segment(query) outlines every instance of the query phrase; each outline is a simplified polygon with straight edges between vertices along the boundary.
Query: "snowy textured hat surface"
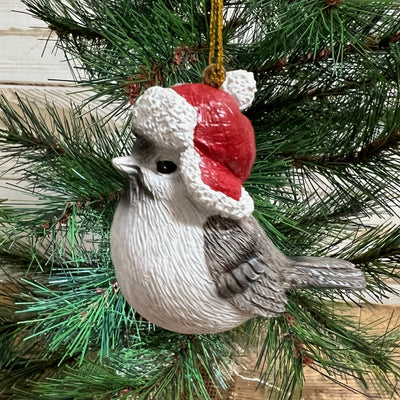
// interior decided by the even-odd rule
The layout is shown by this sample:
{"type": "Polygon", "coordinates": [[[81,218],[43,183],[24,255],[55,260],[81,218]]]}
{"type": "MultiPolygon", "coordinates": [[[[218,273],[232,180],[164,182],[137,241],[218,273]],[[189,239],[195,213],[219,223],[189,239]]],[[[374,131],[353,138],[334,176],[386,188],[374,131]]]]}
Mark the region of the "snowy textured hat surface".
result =
{"type": "Polygon", "coordinates": [[[251,123],[240,111],[250,106],[255,94],[255,82],[252,74],[245,71],[233,71],[227,73],[227,79],[221,89],[216,89],[204,84],[189,84],[177,85],[172,88],[152,87],[148,89],[137,100],[133,116],[133,127],[135,131],[161,146],[177,150],[180,154],[180,170],[188,190],[196,201],[216,214],[233,218],[239,218],[250,215],[253,211],[253,201],[242,185],[249,175],[255,158],[255,144],[254,133],[251,123]]]}

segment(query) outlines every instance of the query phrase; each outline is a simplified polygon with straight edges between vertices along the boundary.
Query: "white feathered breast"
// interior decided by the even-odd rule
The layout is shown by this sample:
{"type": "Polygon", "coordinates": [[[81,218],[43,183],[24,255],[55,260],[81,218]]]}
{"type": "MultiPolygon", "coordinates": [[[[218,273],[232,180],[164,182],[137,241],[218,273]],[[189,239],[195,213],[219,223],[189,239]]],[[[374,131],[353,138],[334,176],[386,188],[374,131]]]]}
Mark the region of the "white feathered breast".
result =
{"type": "Polygon", "coordinates": [[[141,195],[139,200],[132,205],[128,199],[121,200],[115,214],[111,232],[111,249],[118,282],[124,297],[137,312],[149,321],[163,328],[189,334],[213,333],[231,329],[248,320],[252,316],[243,313],[218,295],[205,261],[203,226],[206,219],[188,200],[180,199],[179,208],[172,207],[165,203],[158,202],[150,197],[141,195]]]}

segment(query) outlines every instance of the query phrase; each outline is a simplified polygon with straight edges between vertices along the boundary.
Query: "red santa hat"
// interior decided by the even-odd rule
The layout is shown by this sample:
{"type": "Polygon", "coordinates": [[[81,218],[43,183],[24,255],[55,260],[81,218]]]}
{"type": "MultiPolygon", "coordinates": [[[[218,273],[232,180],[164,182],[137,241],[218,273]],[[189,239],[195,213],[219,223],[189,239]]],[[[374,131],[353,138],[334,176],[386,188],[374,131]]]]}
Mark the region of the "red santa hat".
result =
{"type": "Polygon", "coordinates": [[[226,80],[219,90],[204,84],[191,84],[177,85],[172,88],[152,87],[148,89],[137,100],[133,116],[133,126],[134,130],[159,145],[177,150],[180,154],[180,170],[188,190],[199,204],[207,208],[211,213],[233,218],[241,218],[252,214],[254,208],[252,200],[242,185],[249,175],[255,158],[255,146],[254,131],[250,121],[240,111],[250,106],[256,89],[253,74],[241,70],[228,72],[226,80]]]}

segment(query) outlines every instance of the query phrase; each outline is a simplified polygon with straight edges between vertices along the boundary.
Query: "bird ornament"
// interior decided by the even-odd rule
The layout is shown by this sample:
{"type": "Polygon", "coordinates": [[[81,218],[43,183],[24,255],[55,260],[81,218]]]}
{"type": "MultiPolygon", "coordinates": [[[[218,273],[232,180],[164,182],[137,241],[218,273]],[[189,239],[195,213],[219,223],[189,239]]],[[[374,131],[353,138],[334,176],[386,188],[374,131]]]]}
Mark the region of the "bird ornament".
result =
{"type": "Polygon", "coordinates": [[[132,133],[137,137],[130,156],[113,158],[112,162],[115,167],[127,174],[129,185],[119,201],[111,227],[111,254],[119,286],[127,302],[145,319],[165,329],[186,334],[209,334],[233,329],[255,316],[276,317],[285,311],[288,290],[299,288],[331,288],[361,291],[365,286],[365,280],[360,270],[351,263],[337,258],[301,257],[288,257],[276,248],[252,214],[254,210],[253,200],[243,186],[250,173],[256,154],[254,131],[250,120],[240,112],[251,106],[256,90],[256,84],[252,73],[240,70],[227,72],[224,84],[219,89],[200,83],[182,84],[167,88],[156,86],[147,89],[138,99],[133,111],[132,133]]]}

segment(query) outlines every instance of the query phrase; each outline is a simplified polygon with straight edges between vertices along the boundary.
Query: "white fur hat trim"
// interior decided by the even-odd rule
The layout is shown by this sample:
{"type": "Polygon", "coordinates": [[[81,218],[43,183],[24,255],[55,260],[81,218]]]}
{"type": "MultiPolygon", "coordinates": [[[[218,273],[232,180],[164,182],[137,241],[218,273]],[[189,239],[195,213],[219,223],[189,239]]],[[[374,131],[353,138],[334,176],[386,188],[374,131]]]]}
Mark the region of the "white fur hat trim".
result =
{"type": "Polygon", "coordinates": [[[193,146],[193,133],[197,123],[197,110],[171,88],[163,88],[159,86],[154,86],[146,90],[138,99],[134,108],[132,124],[133,131],[144,136],[153,141],[166,147],[174,149],[181,149],[188,146],[193,146]]]}
{"type": "Polygon", "coordinates": [[[212,189],[201,180],[201,172],[199,165],[201,161],[200,156],[193,147],[186,149],[180,156],[182,175],[187,188],[191,193],[195,194],[194,199],[198,204],[212,211],[211,215],[216,214],[229,218],[238,219],[246,216],[250,216],[254,210],[254,205],[253,200],[242,186],[241,196],[239,201],[229,197],[222,192],[216,191],[212,189]]]}

